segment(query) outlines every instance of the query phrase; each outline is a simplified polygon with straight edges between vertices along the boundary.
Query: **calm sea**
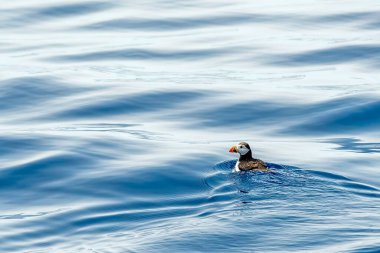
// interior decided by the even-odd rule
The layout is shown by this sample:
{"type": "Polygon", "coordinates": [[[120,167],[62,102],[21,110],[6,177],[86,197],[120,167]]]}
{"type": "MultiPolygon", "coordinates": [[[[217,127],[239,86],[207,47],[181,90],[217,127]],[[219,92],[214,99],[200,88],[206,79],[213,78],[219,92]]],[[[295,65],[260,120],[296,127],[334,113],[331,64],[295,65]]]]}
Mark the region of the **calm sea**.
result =
{"type": "Polygon", "coordinates": [[[0,15],[0,252],[49,253],[200,252],[380,252],[380,2],[363,0],[220,1],[125,0],[121,1],[24,0],[20,1],[2,1],[0,15]],[[231,173],[237,157],[227,152],[230,146],[240,141],[248,141],[255,156],[267,162],[275,173],[231,173]]]}

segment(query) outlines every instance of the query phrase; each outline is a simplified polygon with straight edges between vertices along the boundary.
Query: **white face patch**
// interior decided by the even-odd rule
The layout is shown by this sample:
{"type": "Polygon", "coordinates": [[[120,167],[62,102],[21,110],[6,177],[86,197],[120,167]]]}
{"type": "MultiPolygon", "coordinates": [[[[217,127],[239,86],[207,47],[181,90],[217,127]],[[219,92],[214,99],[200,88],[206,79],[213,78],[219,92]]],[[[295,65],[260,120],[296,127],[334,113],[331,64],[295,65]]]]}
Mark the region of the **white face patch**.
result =
{"type": "Polygon", "coordinates": [[[237,148],[238,148],[238,152],[242,155],[244,155],[248,153],[249,151],[249,149],[244,146],[240,145],[238,145],[237,148]]]}

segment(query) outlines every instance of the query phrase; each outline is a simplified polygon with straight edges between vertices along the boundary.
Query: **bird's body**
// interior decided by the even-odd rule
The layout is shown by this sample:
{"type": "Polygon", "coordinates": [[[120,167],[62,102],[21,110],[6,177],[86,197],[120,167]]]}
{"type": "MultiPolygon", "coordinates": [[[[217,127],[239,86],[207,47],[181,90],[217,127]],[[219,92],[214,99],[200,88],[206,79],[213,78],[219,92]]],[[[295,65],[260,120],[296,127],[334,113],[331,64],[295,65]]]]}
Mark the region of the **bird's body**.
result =
{"type": "Polygon", "coordinates": [[[234,171],[238,172],[241,171],[257,170],[260,171],[268,171],[268,168],[266,164],[261,160],[252,158],[252,160],[248,160],[238,161],[237,162],[235,166],[234,171]]]}
{"type": "Polygon", "coordinates": [[[252,156],[252,152],[248,143],[242,142],[241,142],[237,145],[235,145],[231,147],[230,152],[239,153],[240,155],[239,159],[236,164],[234,168],[235,173],[236,172],[243,171],[263,171],[270,172],[266,163],[261,160],[253,158],[252,156]]]}

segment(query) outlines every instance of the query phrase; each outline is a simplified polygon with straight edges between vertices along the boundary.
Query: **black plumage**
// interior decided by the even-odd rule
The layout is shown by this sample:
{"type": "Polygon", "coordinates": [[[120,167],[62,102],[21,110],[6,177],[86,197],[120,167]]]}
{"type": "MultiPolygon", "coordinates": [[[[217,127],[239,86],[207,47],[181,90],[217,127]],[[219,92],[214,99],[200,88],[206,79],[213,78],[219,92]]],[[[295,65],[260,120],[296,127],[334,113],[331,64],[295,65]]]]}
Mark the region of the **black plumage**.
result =
{"type": "Polygon", "coordinates": [[[233,146],[230,150],[230,152],[235,152],[240,154],[240,156],[238,161],[236,165],[238,170],[243,171],[256,170],[265,171],[269,171],[268,167],[265,162],[261,161],[263,160],[253,158],[252,153],[252,151],[248,143],[244,142],[240,142],[237,146],[233,146]],[[241,153],[243,149],[248,149],[248,153],[241,153]]]}

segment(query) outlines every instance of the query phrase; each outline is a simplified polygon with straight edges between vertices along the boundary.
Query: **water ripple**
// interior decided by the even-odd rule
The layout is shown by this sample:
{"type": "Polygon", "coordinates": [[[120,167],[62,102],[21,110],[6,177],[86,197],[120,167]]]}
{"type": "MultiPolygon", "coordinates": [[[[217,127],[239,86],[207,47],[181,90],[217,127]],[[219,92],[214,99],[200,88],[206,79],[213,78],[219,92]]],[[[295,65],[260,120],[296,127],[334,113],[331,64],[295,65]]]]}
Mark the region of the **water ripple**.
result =
{"type": "Polygon", "coordinates": [[[268,1],[137,1],[58,0],[53,3],[31,0],[27,2],[8,1],[0,11],[1,42],[0,93],[0,252],[46,253],[51,252],[261,252],[378,252],[380,243],[380,186],[378,181],[380,109],[379,82],[380,50],[377,31],[380,22],[379,5],[369,1],[311,1],[306,4],[298,0],[284,2],[268,1]],[[273,172],[231,173],[237,157],[228,153],[228,147],[243,139],[251,144],[257,156],[265,160],[273,172]]]}
{"type": "Polygon", "coordinates": [[[313,103],[297,104],[293,102],[286,103],[282,101],[281,102],[260,100],[228,104],[215,108],[203,108],[189,115],[197,119],[196,124],[207,126],[224,126],[239,127],[243,124],[249,125],[253,128],[263,125],[276,125],[280,120],[284,123],[277,125],[277,132],[289,134],[308,134],[312,135],[338,133],[351,133],[363,131],[376,131],[380,125],[379,104],[377,97],[357,96],[349,96],[313,103]],[[301,116],[301,115],[308,115],[307,119],[301,116]],[[245,113],[235,113],[243,111],[245,113]],[[238,126],[235,122],[239,122],[238,126]]]}
{"type": "Polygon", "coordinates": [[[285,55],[277,55],[272,57],[273,59],[272,64],[292,67],[290,66],[311,65],[321,65],[343,63],[357,61],[368,61],[377,65],[379,64],[380,54],[380,45],[370,45],[346,45],[337,47],[327,48],[320,49],[307,51],[302,53],[298,53],[285,55]]]}
{"type": "Polygon", "coordinates": [[[231,54],[238,51],[237,49],[227,48],[223,48],[221,49],[204,49],[192,50],[170,51],[163,51],[140,49],[127,49],[104,51],[66,55],[49,57],[48,60],[54,62],[70,62],[93,61],[116,60],[152,60],[159,61],[166,60],[175,61],[179,59],[184,60],[199,60],[211,58],[222,57],[220,56],[231,54]]]}
{"type": "Polygon", "coordinates": [[[7,19],[3,21],[0,27],[4,28],[15,27],[24,27],[44,22],[49,22],[53,20],[62,19],[64,20],[71,17],[80,16],[97,12],[114,7],[114,5],[106,2],[88,2],[84,3],[78,3],[64,4],[48,6],[44,6],[24,8],[15,9],[7,10],[13,12],[22,13],[15,17],[7,19]]]}
{"type": "Polygon", "coordinates": [[[92,103],[81,104],[80,106],[76,105],[73,109],[65,108],[65,111],[56,113],[54,117],[63,118],[75,118],[107,116],[122,114],[140,113],[145,113],[153,111],[159,111],[165,109],[171,108],[203,96],[202,92],[184,91],[158,91],[156,92],[151,92],[139,94],[122,96],[113,96],[105,98],[103,100],[92,103]]]}
{"type": "Polygon", "coordinates": [[[97,29],[106,30],[130,29],[139,30],[162,30],[166,31],[171,30],[178,30],[199,28],[217,26],[225,26],[256,22],[273,22],[274,20],[283,19],[280,17],[258,14],[242,14],[238,15],[206,16],[185,18],[161,19],[119,19],[101,22],[81,27],[82,29],[99,30],[97,29]]]}

